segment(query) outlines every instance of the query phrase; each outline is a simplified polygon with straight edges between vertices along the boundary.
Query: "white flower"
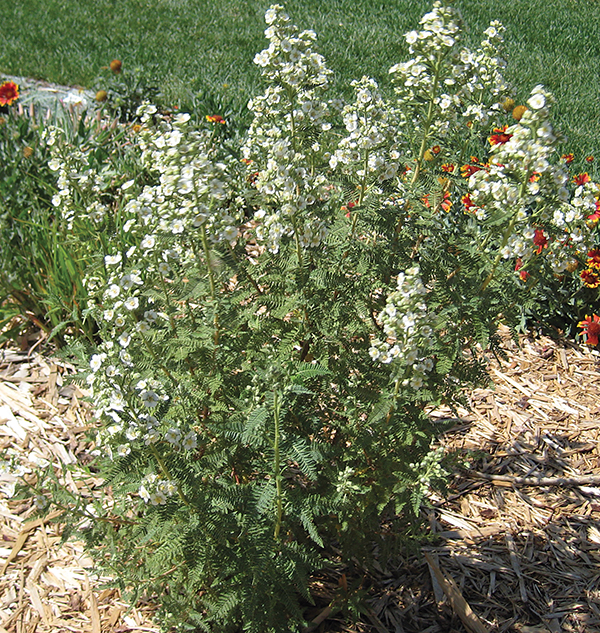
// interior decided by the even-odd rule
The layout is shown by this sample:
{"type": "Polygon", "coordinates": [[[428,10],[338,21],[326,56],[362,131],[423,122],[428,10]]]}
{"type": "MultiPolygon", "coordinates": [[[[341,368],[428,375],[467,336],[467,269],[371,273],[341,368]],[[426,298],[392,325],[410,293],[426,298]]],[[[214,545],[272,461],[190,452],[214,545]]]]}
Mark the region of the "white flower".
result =
{"type": "Polygon", "coordinates": [[[143,499],[145,503],[148,503],[150,499],[150,494],[146,488],[144,484],[143,484],[138,488],[138,493],[141,499],[143,499]]]}
{"type": "Polygon", "coordinates": [[[181,437],[181,431],[177,428],[173,427],[169,428],[165,434],[165,440],[172,444],[177,445],[179,444],[181,437]]]}
{"type": "Polygon", "coordinates": [[[151,325],[146,321],[139,321],[137,325],[137,329],[140,333],[144,334],[148,333],[151,329],[151,325]]]}
{"type": "Polygon", "coordinates": [[[127,274],[123,276],[120,280],[120,285],[123,289],[127,290],[131,289],[135,285],[142,285],[142,280],[140,276],[135,273],[130,273],[132,274],[127,274]]]}
{"type": "Polygon", "coordinates": [[[237,230],[236,228],[231,226],[227,226],[222,232],[221,237],[230,243],[234,242],[237,237],[237,230]]]}
{"type": "Polygon", "coordinates": [[[405,38],[408,44],[411,45],[415,43],[418,39],[418,34],[416,31],[412,31],[405,34],[405,38]]]}
{"type": "Polygon", "coordinates": [[[160,400],[159,396],[155,392],[150,390],[146,390],[141,393],[140,396],[145,407],[150,408],[155,408],[158,404],[160,400]]]}
{"type": "Polygon", "coordinates": [[[124,457],[130,454],[131,450],[130,446],[123,444],[124,445],[120,445],[117,449],[117,453],[120,457],[124,457]]]}
{"type": "Polygon", "coordinates": [[[154,310],[149,310],[144,312],[144,319],[150,323],[154,323],[158,317],[158,313],[154,310]]]}
{"type": "Polygon", "coordinates": [[[544,107],[546,102],[544,95],[539,93],[535,93],[537,94],[533,94],[527,102],[530,107],[534,110],[538,110],[544,107]]]}
{"type": "Polygon", "coordinates": [[[121,189],[123,190],[126,190],[133,186],[135,182],[135,180],[130,180],[121,185],[121,189]]]}
{"type": "Polygon", "coordinates": [[[113,392],[110,401],[110,407],[117,411],[123,411],[127,404],[122,394],[118,392],[113,392]]]}
{"type": "Polygon", "coordinates": [[[38,510],[43,510],[47,507],[49,503],[46,497],[45,497],[41,495],[36,495],[34,499],[34,504],[38,510]]]}
{"type": "Polygon", "coordinates": [[[138,308],[139,304],[139,299],[136,297],[131,297],[125,301],[124,304],[125,308],[129,310],[133,310],[138,308]]]}
{"type": "Polygon", "coordinates": [[[133,366],[132,359],[131,355],[127,351],[126,349],[122,349],[119,354],[119,357],[123,364],[129,367],[133,366]]]}
{"type": "Polygon", "coordinates": [[[101,367],[102,363],[106,356],[106,354],[94,354],[91,359],[90,364],[91,368],[94,373],[98,371],[101,367]]]}
{"type": "Polygon", "coordinates": [[[120,294],[120,290],[121,290],[119,286],[115,284],[111,284],[107,290],[107,294],[109,298],[115,298],[120,294]]]}
{"type": "Polygon", "coordinates": [[[118,341],[120,345],[124,348],[128,346],[131,340],[131,336],[128,332],[123,332],[119,337],[118,341]]]}
{"type": "Polygon", "coordinates": [[[150,249],[154,247],[155,243],[155,237],[151,235],[147,235],[142,241],[140,245],[142,249],[150,249]]]}
{"type": "Polygon", "coordinates": [[[184,224],[181,220],[177,219],[172,222],[171,227],[171,232],[174,234],[179,234],[183,232],[185,228],[184,224]]]}
{"type": "Polygon", "coordinates": [[[185,450],[194,450],[197,446],[197,434],[193,431],[191,431],[184,436],[182,443],[182,448],[185,450]]]}
{"type": "Polygon", "coordinates": [[[162,505],[166,503],[167,499],[166,495],[163,492],[159,491],[155,491],[151,493],[150,494],[150,500],[153,506],[154,505],[162,505]]]}
{"type": "Polygon", "coordinates": [[[106,265],[115,265],[122,261],[122,253],[118,253],[114,255],[109,255],[105,256],[104,260],[106,265]]]}

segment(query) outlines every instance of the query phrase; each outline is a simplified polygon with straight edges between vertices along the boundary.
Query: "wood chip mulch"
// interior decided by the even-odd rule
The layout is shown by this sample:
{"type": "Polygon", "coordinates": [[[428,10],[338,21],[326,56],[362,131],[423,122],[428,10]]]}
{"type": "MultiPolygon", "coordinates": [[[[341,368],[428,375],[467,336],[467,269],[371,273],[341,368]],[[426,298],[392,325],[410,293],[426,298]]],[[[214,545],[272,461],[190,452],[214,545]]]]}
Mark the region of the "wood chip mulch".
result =
{"type": "MultiPolygon", "coordinates": [[[[372,578],[366,601],[368,612],[357,622],[344,621],[340,614],[326,608],[312,616],[314,632],[471,633],[514,632],[525,633],[600,633],[600,353],[568,341],[558,342],[543,336],[525,336],[516,344],[504,333],[507,360],[490,359],[492,386],[469,393],[470,407],[456,413],[436,409],[431,416],[448,427],[448,419],[455,422],[439,441],[456,460],[446,496],[432,495],[426,515],[431,535],[430,542],[372,578]]],[[[0,468],[0,633],[126,632],[137,631],[159,632],[152,604],[126,605],[117,590],[102,586],[109,579],[98,577],[80,542],[61,542],[61,523],[37,519],[33,503],[14,498],[14,477],[0,468]]],[[[85,461],[89,415],[80,389],[68,384],[70,365],[34,352],[0,349],[0,455],[32,470],[45,459],[57,464],[85,461]]],[[[103,483],[82,472],[81,477],[65,475],[65,482],[74,491],[93,490],[103,483]]]]}

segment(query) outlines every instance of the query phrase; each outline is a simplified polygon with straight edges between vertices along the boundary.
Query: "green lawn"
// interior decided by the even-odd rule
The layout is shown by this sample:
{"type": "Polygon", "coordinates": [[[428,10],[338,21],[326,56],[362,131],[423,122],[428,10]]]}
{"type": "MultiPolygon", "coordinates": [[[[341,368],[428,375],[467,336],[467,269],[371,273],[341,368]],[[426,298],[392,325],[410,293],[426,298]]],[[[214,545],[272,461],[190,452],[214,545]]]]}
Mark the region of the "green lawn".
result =
{"type": "MultiPolygon", "coordinates": [[[[6,0],[0,3],[0,23],[5,25],[0,53],[0,72],[98,88],[95,78],[114,57],[122,60],[125,68],[139,68],[146,77],[157,80],[173,101],[198,92],[217,94],[241,107],[259,86],[259,74],[251,58],[264,47],[264,12],[269,3],[256,0],[222,0],[210,3],[200,0],[6,0]]],[[[598,150],[600,111],[600,3],[583,0],[462,0],[457,3],[469,28],[469,43],[474,44],[491,19],[499,19],[507,26],[508,77],[517,84],[522,99],[535,84],[542,83],[553,91],[558,101],[555,120],[569,138],[568,148],[583,156],[598,150]]],[[[406,58],[407,50],[402,34],[415,27],[421,15],[430,8],[430,2],[417,0],[292,0],[284,4],[296,24],[303,28],[312,28],[319,34],[319,48],[337,74],[337,86],[342,91],[351,80],[367,73],[386,85],[388,67],[406,58]]]]}

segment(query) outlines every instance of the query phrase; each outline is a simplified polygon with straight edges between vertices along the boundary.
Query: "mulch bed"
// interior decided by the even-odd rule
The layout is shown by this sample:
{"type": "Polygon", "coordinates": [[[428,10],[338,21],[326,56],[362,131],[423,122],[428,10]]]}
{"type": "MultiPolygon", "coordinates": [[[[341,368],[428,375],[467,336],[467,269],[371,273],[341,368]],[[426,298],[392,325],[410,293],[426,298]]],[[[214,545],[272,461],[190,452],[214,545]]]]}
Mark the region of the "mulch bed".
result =
{"type": "MultiPolygon", "coordinates": [[[[600,410],[600,353],[567,341],[557,342],[545,337],[522,337],[518,346],[504,333],[504,346],[509,360],[490,359],[492,386],[469,393],[469,409],[431,411],[432,418],[452,427],[439,440],[458,460],[445,497],[432,494],[426,516],[432,540],[415,553],[382,570],[365,584],[367,613],[353,624],[325,606],[311,614],[314,632],[473,633],[514,631],[523,633],[600,632],[600,448],[598,442],[600,410]]],[[[127,606],[116,589],[105,588],[80,542],[62,542],[60,516],[37,519],[34,504],[13,498],[13,478],[0,470],[0,633],[31,633],[159,631],[152,603],[127,606]]],[[[74,368],[34,350],[6,349],[0,351],[0,452],[29,469],[45,459],[57,464],[84,461],[89,447],[85,438],[89,417],[82,391],[67,381],[74,368]]],[[[81,477],[65,475],[65,483],[81,495],[103,483],[82,473],[81,477]]],[[[326,598],[338,592],[342,577],[315,578],[315,593],[326,598]]]]}

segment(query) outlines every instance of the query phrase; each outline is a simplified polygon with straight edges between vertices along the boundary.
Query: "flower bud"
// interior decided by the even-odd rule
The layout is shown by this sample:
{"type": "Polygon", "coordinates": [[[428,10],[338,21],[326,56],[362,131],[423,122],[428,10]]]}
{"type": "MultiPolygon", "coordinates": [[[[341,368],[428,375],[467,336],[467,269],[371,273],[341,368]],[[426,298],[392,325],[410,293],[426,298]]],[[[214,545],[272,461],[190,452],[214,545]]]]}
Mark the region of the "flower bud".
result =
{"type": "Polygon", "coordinates": [[[511,112],[515,107],[515,103],[514,99],[510,98],[506,98],[502,104],[502,107],[506,113],[511,112]]]}
{"type": "Polygon", "coordinates": [[[100,90],[96,93],[95,97],[96,101],[100,103],[106,101],[108,97],[107,92],[104,90],[100,90]]]}
{"type": "Polygon", "coordinates": [[[110,70],[116,74],[120,74],[122,67],[122,63],[119,59],[114,59],[109,63],[110,70]]]}
{"type": "Polygon", "coordinates": [[[516,121],[520,121],[522,117],[527,109],[527,107],[523,105],[519,105],[514,108],[512,112],[512,116],[516,121]]]}
{"type": "Polygon", "coordinates": [[[570,273],[574,272],[578,267],[578,262],[577,260],[573,260],[566,266],[566,270],[570,273]]]}

